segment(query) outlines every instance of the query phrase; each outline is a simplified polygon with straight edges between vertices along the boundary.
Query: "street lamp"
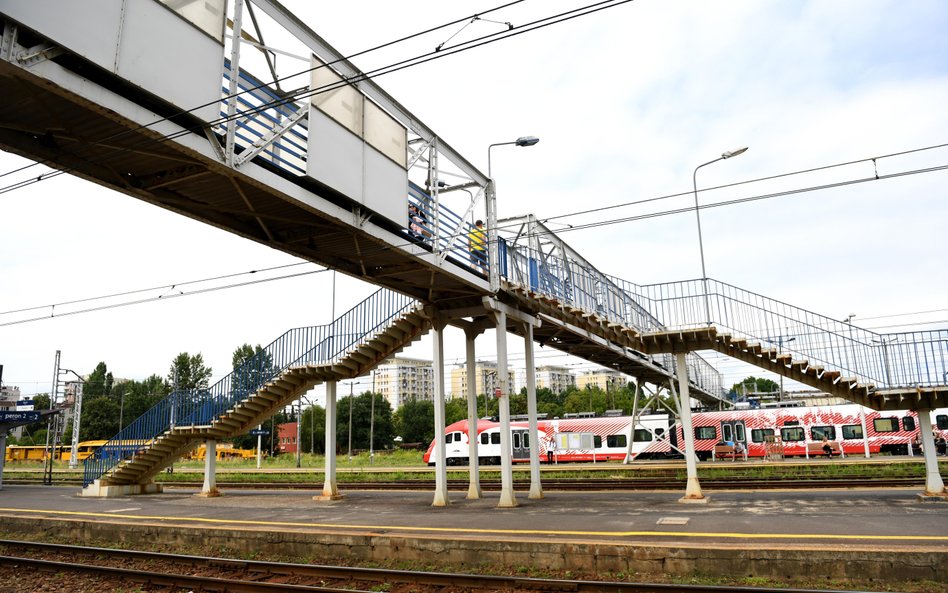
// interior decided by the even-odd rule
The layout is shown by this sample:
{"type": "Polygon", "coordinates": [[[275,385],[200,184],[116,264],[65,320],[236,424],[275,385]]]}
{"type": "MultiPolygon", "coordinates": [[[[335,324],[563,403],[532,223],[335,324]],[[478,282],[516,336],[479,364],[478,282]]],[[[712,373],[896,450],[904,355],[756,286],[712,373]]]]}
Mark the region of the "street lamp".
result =
{"type": "MultiPolygon", "coordinates": [[[[780,335],[776,337],[776,342],[778,346],[778,352],[781,350],[783,345],[796,340],[796,337],[790,337],[784,341],[784,335],[780,335]]],[[[782,373],[780,375],[780,383],[778,395],[778,402],[782,402],[783,395],[784,391],[784,377],[782,373]]]]}
{"type": "Polygon", "coordinates": [[[488,228],[488,259],[490,286],[492,291],[496,292],[500,288],[497,225],[497,211],[495,185],[491,172],[491,149],[496,146],[513,145],[524,147],[533,146],[539,142],[539,138],[532,136],[522,136],[511,142],[492,143],[488,148],[488,170],[487,197],[486,202],[487,206],[488,228]]]}
{"type": "Polygon", "coordinates": [[[711,326],[711,317],[708,297],[707,278],[703,249],[703,241],[700,220],[700,214],[696,181],[696,176],[698,169],[710,164],[742,154],[748,150],[748,147],[742,147],[722,153],[720,157],[702,164],[695,168],[693,175],[693,183],[696,217],[698,230],[699,244],[702,272],[702,279],[704,291],[705,310],[708,325],[711,326]]]}
{"type": "Polygon", "coordinates": [[[890,366],[888,352],[887,348],[889,344],[894,343],[898,341],[898,337],[892,338],[881,337],[878,339],[871,339],[873,343],[881,344],[883,351],[884,366],[886,381],[886,386],[892,388],[890,366]]]}

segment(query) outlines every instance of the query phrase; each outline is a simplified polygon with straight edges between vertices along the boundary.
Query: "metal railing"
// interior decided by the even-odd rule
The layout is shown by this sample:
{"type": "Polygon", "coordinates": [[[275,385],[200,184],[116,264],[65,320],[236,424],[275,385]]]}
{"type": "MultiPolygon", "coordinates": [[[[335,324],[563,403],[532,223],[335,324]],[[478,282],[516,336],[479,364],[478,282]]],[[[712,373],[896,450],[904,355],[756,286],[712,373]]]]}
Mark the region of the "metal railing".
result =
{"type": "Polygon", "coordinates": [[[861,383],[874,385],[878,389],[941,385],[946,383],[946,356],[948,352],[948,330],[939,330],[881,334],[834,319],[712,279],[687,281],[641,286],[626,283],[636,299],[659,317],[672,329],[703,327],[708,325],[708,313],[718,331],[794,355],[794,359],[807,360],[811,366],[822,366],[828,370],[837,370],[861,383]]]}
{"type": "MultiPolygon", "coordinates": [[[[471,252],[469,242],[469,234],[476,227],[440,202],[436,207],[433,199],[420,186],[409,182],[408,219],[407,234],[412,240],[444,255],[444,257],[454,263],[477,273],[487,274],[489,270],[486,251],[479,255],[471,252]]],[[[486,249],[486,229],[484,232],[486,249]]]]}
{"type": "MultiPolygon", "coordinates": [[[[593,313],[611,322],[623,324],[640,332],[659,331],[666,329],[660,318],[639,303],[630,283],[604,274],[586,265],[521,245],[499,250],[507,257],[502,264],[502,273],[508,281],[518,284],[535,293],[539,293],[558,300],[567,306],[593,313]]],[[[723,394],[721,374],[708,362],[694,352],[686,354],[690,382],[703,391],[717,398],[721,398],[723,394]]],[[[648,361],[674,374],[676,368],[673,355],[668,354],[644,356],[648,361]]]]}
{"type": "Polygon", "coordinates": [[[84,461],[84,485],[88,485],[125,459],[129,458],[175,427],[208,425],[290,368],[308,365],[330,365],[339,361],[368,338],[380,333],[417,305],[413,298],[385,289],[380,289],[328,325],[291,329],[207,390],[177,390],[123,429],[84,461]]]}

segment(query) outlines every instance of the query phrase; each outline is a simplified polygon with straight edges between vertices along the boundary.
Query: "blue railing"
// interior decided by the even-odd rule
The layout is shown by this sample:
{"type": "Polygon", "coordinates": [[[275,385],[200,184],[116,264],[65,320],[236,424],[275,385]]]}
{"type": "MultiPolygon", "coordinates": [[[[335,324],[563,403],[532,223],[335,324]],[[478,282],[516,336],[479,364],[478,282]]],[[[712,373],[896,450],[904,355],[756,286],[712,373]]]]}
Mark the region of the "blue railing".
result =
{"type": "Polygon", "coordinates": [[[88,485],[122,461],[131,457],[174,427],[208,425],[290,368],[308,365],[330,365],[339,361],[368,338],[381,332],[416,305],[412,298],[385,289],[381,289],[327,325],[292,329],[208,389],[176,391],[126,427],[84,461],[84,485],[88,485]]]}
{"type": "MultiPolygon", "coordinates": [[[[633,292],[629,291],[625,282],[603,274],[576,261],[566,260],[550,253],[544,253],[519,244],[519,246],[507,246],[499,252],[507,254],[501,265],[502,275],[509,281],[536,293],[556,299],[567,306],[595,313],[600,317],[616,323],[620,323],[640,332],[665,330],[665,325],[647,308],[642,306],[633,292]]],[[[699,389],[717,398],[723,397],[721,376],[711,364],[695,353],[688,353],[689,378],[699,389]]],[[[675,365],[672,355],[654,355],[645,357],[651,362],[674,374],[675,365]]]]}
{"type": "MultiPolygon", "coordinates": [[[[409,182],[407,234],[413,242],[424,244],[433,251],[437,251],[456,264],[478,273],[488,274],[489,269],[485,251],[480,253],[474,253],[470,250],[469,235],[475,226],[441,203],[436,206],[433,199],[419,185],[409,182]]],[[[485,240],[484,245],[486,250],[486,229],[484,233],[485,240]]]]}

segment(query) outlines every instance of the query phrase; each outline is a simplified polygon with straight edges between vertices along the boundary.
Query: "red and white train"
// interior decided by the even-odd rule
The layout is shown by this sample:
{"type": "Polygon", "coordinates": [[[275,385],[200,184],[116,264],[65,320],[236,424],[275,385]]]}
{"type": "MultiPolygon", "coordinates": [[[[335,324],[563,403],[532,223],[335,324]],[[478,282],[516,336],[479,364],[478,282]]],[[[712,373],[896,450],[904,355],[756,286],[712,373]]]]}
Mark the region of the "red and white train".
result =
{"type": "MultiPolygon", "coordinates": [[[[768,442],[781,442],[784,456],[806,456],[808,443],[821,442],[824,436],[840,445],[846,455],[864,454],[867,444],[870,453],[908,454],[919,435],[917,413],[907,411],[877,411],[854,404],[833,406],[789,407],[724,411],[694,412],[692,416],[696,453],[700,459],[711,459],[715,444],[739,442],[744,444],[749,457],[765,457],[768,442]]],[[[538,443],[541,461],[574,462],[621,460],[628,454],[635,459],[681,458],[684,449],[682,427],[667,414],[642,415],[633,433],[631,416],[596,417],[538,420],[538,433],[534,438],[538,443]]],[[[500,463],[500,423],[482,419],[477,422],[478,458],[482,465],[500,463]]],[[[446,427],[445,437],[447,465],[467,465],[470,435],[467,421],[463,420],[446,427]]],[[[531,439],[527,421],[511,421],[513,462],[528,462],[531,439]]],[[[931,412],[932,424],[943,448],[948,432],[948,408],[931,412]]],[[[435,465],[433,440],[424,456],[424,462],[435,465]]]]}

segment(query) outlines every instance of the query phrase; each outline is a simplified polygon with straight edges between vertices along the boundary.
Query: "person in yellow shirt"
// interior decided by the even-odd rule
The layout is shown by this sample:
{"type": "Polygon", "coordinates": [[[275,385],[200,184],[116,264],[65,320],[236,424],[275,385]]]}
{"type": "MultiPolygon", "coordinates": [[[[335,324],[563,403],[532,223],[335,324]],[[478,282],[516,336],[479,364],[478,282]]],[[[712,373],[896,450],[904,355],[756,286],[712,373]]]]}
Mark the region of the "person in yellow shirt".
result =
{"type": "Polygon", "coordinates": [[[470,257],[472,264],[482,270],[486,269],[487,255],[486,251],[487,245],[487,240],[486,231],[482,220],[476,220],[475,225],[468,233],[468,237],[470,257]]]}

